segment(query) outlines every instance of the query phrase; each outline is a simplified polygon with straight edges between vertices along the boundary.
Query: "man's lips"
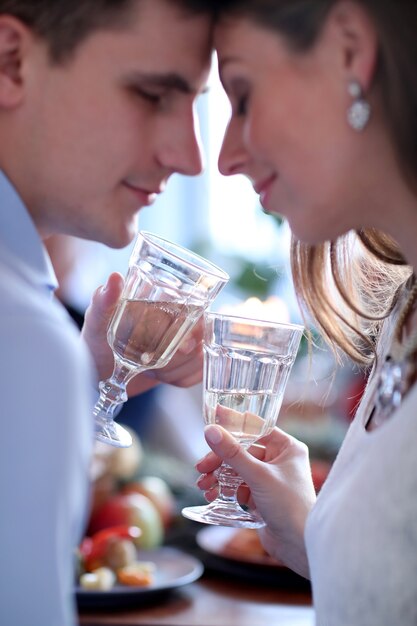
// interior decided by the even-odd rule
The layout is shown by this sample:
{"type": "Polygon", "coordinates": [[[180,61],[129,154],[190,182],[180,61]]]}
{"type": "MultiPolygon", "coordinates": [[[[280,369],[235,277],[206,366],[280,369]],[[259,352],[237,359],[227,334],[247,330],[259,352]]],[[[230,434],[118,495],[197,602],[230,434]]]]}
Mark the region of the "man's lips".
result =
{"type": "Polygon", "coordinates": [[[161,187],[154,189],[148,189],[142,188],[126,181],[124,181],[124,186],[135,195],[139,203],[143,206],[151,204],[154,202],[158,194],[161,193],[162,189],[161,187]]]}

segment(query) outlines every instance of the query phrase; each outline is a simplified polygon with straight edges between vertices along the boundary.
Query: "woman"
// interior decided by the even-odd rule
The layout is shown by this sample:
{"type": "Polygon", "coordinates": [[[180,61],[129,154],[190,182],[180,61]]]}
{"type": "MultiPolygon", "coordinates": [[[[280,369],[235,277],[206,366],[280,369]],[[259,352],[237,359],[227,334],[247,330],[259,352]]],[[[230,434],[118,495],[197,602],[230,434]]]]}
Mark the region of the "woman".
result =
{"type": "Polygon", "coordinates": [[[266,211],[286,216],[294,236],[292,259],[294,279],[303,309],[310,312],[331,344],[371,370],[367,390],[331,472],[316,501],[306,447],[278,429],[263,439],[264,449],[244,452],[220,426],[207,426],[206,438],[213,451],[196,465],[202,475],[197,483],[211,501],[218,491],[214,472],[222,459],[231,464],[249,486],[240,497],[259,510],[267,524],[259,533],[266,549],[303,576],[311,578],[318,625],[417,625],[417,384],[417,345],[416,284],[412,268],[417,268],[417,46],[417,3],[394,0],[223,0],[218,3],[215,38],[221,79],[233,107],[218,163],[223,174],[243,173],[251,179],[266,211]]]}

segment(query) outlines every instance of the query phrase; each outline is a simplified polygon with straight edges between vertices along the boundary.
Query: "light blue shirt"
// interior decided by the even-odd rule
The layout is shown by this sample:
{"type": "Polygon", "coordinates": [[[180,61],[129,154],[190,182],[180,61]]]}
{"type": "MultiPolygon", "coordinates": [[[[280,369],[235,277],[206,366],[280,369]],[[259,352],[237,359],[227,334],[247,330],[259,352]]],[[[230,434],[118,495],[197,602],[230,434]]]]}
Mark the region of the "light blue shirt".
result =
{"type": "Polygon", "coordinates": [[[74,550],[80,540],[86,517],[88,490],[88,472],[93,440],[93,423],[91,411],[92,364],[87,350],[64,308],[52,296],[56,281],[48,256],[31,218],[14,188],[0,170],[0,413],[1,419],[0,456],[0,624],[7,626],[70,626],[76,622],[73,598],[74,578],[74,550]]]}

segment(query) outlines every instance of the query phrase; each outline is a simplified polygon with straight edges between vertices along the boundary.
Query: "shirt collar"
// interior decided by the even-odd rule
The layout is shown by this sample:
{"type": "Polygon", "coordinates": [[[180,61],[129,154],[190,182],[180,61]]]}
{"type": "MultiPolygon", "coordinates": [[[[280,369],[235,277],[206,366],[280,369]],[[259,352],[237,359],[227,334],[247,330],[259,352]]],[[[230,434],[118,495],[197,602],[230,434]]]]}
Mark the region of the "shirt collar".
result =
{"type": "Polygon", "coordinates": [[[2,170],[0,170],[0,249],[9,257],[13,257],[13,264],[32,282],[45,287],[49,291],[54,291],[58,285],[54,270],[48,254],[31,217],[17,192],[2,170]]]}

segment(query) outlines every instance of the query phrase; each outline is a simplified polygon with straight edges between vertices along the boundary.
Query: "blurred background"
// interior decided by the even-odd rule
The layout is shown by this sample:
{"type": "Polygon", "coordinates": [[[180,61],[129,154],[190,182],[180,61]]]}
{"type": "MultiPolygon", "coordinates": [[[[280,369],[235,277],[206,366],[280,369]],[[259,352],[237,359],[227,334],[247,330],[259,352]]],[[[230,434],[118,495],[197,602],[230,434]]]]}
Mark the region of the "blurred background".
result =
{"type": "MultiPolygon", "coordinates": [[[[153,206],[141,210],[139,221],[140,228],[154,232],[194,250],[222,267],[231,277],[230,283],[216,300],[212,309],[246,314],[265,319],[301,321],[291,282],[289,263],[290,234],[287,224],[278,218],[264,214],[250,183],[242,176],[227,178],[220,175],[217,168],[217,158],[229,113],[229,105],[213,70],[208,93],[201,97],[198,105],[201,130],[206,157],[205,173],[196,178],[172,177],[166,190],[153,206]]],[[[280,426],[306,442],[310,448],[314,478],[318,490],[339,447],[363,388],[363,378],[348,362],[336,372],[333,357],[318,341],[309,356],[305,340],[290,378],[280,419],[280,426]]],[[[118,419],[132,428],[139,438],[142,452],[141,473],[161,476],[176,493],[187,493],[189,502],[202,497],[193,486],[196,476],[193,465],[207,450],[203,437],[200,385],[187,390],[161,386],[137,398],[128,401],[118,419]]],[[[49,240],[49,247],[60,285],[58,294],[78,324],[82,325],[82,317],[94,289],[105,282],[109,273],[115,270],[125,274],[132,246],[119,250],[111,250],[100,244],[60,237],[49,240]]]]}

